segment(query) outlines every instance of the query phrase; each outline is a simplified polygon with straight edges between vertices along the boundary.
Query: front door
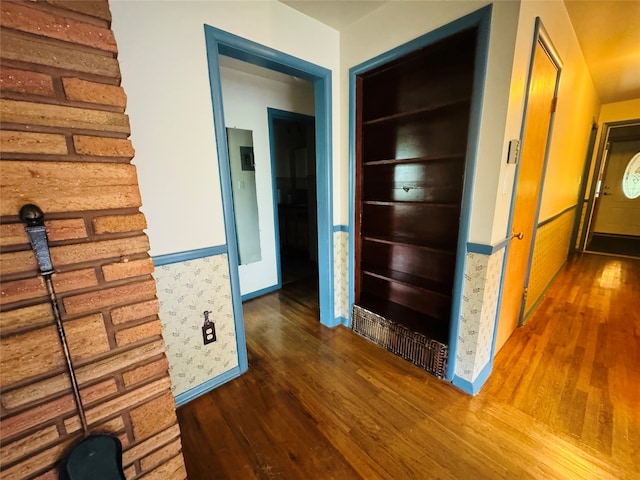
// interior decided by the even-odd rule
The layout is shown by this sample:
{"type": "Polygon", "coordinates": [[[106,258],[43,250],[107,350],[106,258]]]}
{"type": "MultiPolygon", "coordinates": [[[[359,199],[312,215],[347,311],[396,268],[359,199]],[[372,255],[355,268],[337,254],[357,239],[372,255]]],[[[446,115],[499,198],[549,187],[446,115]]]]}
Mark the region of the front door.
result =
{"type": "Polygon", "coordinates": [[[508,251],[495,351],[497,353],[518,325],[520,320],[525,288],[525,278],[529,263],[533,234],[536,222],[537,208],[551,118],[553,112],[557,78],[559,74],[558,68],[539,39],[535,48],[529,87],[520,163],[516,186],[512,217],[512,234],[508,251]]]}
{"type": "Polygon", "coordinates": [[[630,165],[633,158],[640,154],[640,140],[634,141],[620,141],[612,142],[609,151],[609,156],[606,166],[599,197],[592,232],[619,235],[627,235],[640,236],[640,197],[636,195],[640,189],[638,178],[640,174],[640,160],[636,160],[630,165]]]}

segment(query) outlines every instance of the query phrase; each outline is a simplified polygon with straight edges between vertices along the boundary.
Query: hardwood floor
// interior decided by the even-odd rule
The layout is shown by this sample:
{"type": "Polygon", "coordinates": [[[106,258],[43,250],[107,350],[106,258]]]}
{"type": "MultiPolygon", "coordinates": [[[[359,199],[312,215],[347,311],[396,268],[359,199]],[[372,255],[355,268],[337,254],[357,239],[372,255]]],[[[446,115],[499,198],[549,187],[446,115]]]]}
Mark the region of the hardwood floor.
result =
{"type": "Polygon", "coordinates": [[[249,363],[249,372],[178,409],[187,470],[190,479],[556,479],[638,479],[640,470],[640,261],[584,254],[571,260],[527,325],[517,330],[496,358],[491,378],[478,395],[472,398],[342,327],[329,329],[318,324],[318,303],[303,285],[293,284],[287,289],[244,304],[249,363]]]}

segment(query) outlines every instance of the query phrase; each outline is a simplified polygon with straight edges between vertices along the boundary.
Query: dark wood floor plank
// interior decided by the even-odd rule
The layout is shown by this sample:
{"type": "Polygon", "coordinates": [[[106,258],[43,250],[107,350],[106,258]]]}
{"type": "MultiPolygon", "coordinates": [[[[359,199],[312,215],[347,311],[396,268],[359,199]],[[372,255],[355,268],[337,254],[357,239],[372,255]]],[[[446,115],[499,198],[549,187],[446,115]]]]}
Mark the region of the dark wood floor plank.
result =
{"type": "Polygon", "coordinates": [[[189,479],[462,479],[640,479],[640,325],[640,261],[585,254],[569,262],[526,325],[515,332],[495,359],[493,374],[479,394],[472,398],[341,326],[330,330],[319,323],[317,292],[303,281],[289,284],[284,290],[244,303],[249,372],[182,407],[178,412],[189,479]]]}

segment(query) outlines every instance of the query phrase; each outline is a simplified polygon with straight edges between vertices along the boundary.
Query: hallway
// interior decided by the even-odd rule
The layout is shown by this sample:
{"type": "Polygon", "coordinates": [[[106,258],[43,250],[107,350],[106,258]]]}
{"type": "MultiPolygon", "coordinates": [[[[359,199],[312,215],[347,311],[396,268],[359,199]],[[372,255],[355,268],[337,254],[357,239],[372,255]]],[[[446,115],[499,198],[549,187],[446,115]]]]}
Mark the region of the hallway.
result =
{"type": "Polygon", "coordinates": [[[526,326],[517,330],[497,356],[491,378],[477,397],[470,397],[344,328],[328,329],[317,322],[318,306],[300,283],[244,304],[250,371],[240,377],[178,409],[186,465],[190,479],[230,478],[321,479],[533,478],[610,479],[638,478],[640,449],[640,319],[637,304],[640,297],[640,261],[596,255],[583,255],[572,258],[526,326]]]}

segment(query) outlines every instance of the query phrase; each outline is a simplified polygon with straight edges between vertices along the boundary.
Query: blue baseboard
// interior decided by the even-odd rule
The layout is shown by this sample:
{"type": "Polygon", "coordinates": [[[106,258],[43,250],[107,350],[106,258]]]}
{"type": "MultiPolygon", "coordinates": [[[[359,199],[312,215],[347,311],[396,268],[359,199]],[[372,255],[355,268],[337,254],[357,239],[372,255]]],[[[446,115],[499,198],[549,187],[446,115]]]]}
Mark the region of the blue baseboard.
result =
{"type": "Polygon", "coordinates": [[[281,284],[279,283],[263,289],[261,289],[241,296],[243,302],[275,291],[281,289],[281,284]]]}
{"type": "Polygon", "coordinates": [[[212,390],[227,382],[240,376],[244,372],[240,370],[240,366],[237,366],[232,369],[206,381],[199,385],[175,396],[176,406],[179,407],[212,390]]]}
{"type": "Polygon", "coordinates": [[[455,375],[454,376],[452,381],[453,385],[467,393],[472,395],[476,395],[480,390],[488,378],[492,370],[492,361],[489,361],[478,375],[473,382],[470,382],[455,375]]]}
{"type": "Polygon", "coordinates": [[[336,321],[340,323],[337,323],[346,327],[351,328],[351,323],[349,319],[349,318],[344,317],[340,316],[342,317],[336,317],[336,321]]]}
{"type": "Polygon", "coordinates": [[[328,320],[330,321],[321,321],[321,323],[325,326],[332,328],[343,324],[343,317],[333,317],[335,318],[328,320]]]}

